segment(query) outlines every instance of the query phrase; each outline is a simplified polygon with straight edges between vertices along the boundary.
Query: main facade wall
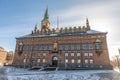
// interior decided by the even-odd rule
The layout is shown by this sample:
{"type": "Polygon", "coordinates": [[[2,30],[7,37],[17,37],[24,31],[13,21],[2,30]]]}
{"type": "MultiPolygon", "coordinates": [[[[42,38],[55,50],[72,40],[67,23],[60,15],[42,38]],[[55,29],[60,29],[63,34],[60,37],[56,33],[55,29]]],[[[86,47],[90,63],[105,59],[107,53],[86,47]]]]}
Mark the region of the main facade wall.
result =
{"type": "Polygon", "coordinates": [[[49,67],[53,66],[58,67],[61,69],[99,69],[109,68],[110,64],[109,58],[107,45],[106,38],[106,33],[101,33],[103,34],[86,34],[74,35],[64,36],[66,35],[60,36],[55,36],[41,37],[23,38],[17,38],[16,43],[16,48],[14,58],[13,65],[20,67],[29,67],[36,66],[49,67]],[[18,43],[21,42],[23,43],[23,50],[21,55],[18,55],[18,43]],[[100,49],[96,49],[96,46],[97,40],[100,44],[100,49]],[[53,59],[57,58],[57,64],[55,63],[53,63],[53,59]],[[57,47],[55,50],[53,47],[55,44],[57,47]],[[55,64],[57,65],[54,65],[55,64]]]}

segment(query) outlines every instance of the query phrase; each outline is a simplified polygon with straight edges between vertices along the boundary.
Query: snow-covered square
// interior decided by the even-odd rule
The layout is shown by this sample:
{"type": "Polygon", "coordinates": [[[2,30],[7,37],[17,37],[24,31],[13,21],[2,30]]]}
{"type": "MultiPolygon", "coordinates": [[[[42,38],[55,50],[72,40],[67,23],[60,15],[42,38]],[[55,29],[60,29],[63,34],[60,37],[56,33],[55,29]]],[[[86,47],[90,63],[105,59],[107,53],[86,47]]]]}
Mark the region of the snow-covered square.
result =
{"type": "Polygon", "coordinates": [[[0,67],[0,80],[120,80],[120,73],[112,70],[63,70],[53,71],[49,71],[33,70],[24,69],[9,67],[0,67]]]}

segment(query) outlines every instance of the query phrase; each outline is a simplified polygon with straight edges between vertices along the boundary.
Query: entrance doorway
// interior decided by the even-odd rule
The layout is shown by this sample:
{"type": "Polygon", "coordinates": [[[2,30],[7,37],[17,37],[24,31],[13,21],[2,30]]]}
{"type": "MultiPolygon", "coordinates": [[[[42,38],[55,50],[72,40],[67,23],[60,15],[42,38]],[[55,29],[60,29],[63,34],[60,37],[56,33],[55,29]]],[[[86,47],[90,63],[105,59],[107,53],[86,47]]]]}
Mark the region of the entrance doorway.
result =
{"type": "Polygon", "coordinates": [[[52,59],[52,65],[53,67],[57,67],[58,65],[58,57],[57,56],[53,56],[52,59]]]}

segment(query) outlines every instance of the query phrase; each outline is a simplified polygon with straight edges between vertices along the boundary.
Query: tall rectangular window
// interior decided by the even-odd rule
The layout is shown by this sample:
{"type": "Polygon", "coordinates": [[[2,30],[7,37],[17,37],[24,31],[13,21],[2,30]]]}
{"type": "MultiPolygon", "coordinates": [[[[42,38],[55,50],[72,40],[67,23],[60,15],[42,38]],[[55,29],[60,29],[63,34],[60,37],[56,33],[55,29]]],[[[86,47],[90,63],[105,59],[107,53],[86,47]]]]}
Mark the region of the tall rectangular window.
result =
{"type": "Polygon", "coordinates": [[[47,62],[45,61],[47,60],[43,59],[43,63],[47,62]]]}
{"type": "Polygon", "coordinates": [[[42,50],[42,45],[39,45],[38,48],[38,50],[42,50]]]}
{"type": "Polygon", "coordinates": [[[93,54],[94,53],[89,53],[89,57],[90,55],[92,58],[93,54]]]}
{"type": "Polygon", "coordinates": [[[78,51],[77,56],[80,56],[80,53],[78,51]]]}
{"type": "Polygon", "coordinates": [[[87,58],[88,54],[89,53],[84,53],[84,57],[85,55],[87,58]]]}
{"type": "Polygon", "coordinates": [[[93,62],[93,59],[90,59],[90,64],[94,63],[93,62]]]}
{"type": "Polygon", "coordinates": [[[76,44],[76,49],[79,50],[80,50],[80,44],[76,44]]]}
{"type": "Polygon", "coordinates": [[[29,46],[29,50],[32,50],[32,46],[29,46]]]}
{"type": "Polygon", "coordinates": [[[82,48],[83,50],[87,50],[87,44],[82,44],[82,48]]]}
{"type": "Polygon", "coordinates": [[[65,53],[65,56],[68,56],[68,53],[65,53]]]}
{"type": "Polygon", "coordinates": [[[37,62],[40,63],[40,59],[38,59],[37,62]]]}
{"type": "Polygon", "coordinates": [[[93,48],[93,44],[88,44],[88,49],[92,50],[93,48]]]}
{"type": "Polygon", "coordinates": [[[87,64],[88,63],[88,59],[85,59],[85,63],[87,64]]]}
{"type": "Polygon", "coordinates": [[[73,59],[72,58],[71,63],[74,63],[76,61],[73,59]]]}
{"type": "Polygon", "coordinates": [[[101,49],[101,43],[96,43],[96,49],[101,49]]]}
{"type": "Polygon", "coordinates": [[[44,47],[44,50],[47,50],[47,45],[42,46],[44,47]]]}
{"type": "Polygon", "coordinates": [[[65,62],[68,63],[68,59],[65,59],[65,62]]]}
{"type": "Polygon", "coordinates": [[[77,63],[81,63],[81,61],[82,60],[78,59],[77,63]]]}
{"type": "Polygon", "coordinates": [[[68,45],[64,45],[65,50],[68,50],[68,45]]]}
{"type": "Polygon", "coordinates": [[[52,45],[49,45],[48,48],[48,50],[52,50],[53,46],[52,48],[52,45]]]}
{"type": "Polygon", "coordinates": [[[72,43],[70,46],[71,50],[74,50],[74,45],[72,43]]]}
{"type": "Polygon", "coordinates": [[[36,50],[38,50],[38,46],[36,44],[33,49],[36,50]]]}
{"type": "Polygon", "coordinates": [[[74,56],[74,53],[71,53],[71,56],[74,56]]]}
{"type": "Polygon", "coordinates": [[[60,45],[58,46],[59,50],[62,50],[63,48],[62,49],[63,45],[60,45]]]}

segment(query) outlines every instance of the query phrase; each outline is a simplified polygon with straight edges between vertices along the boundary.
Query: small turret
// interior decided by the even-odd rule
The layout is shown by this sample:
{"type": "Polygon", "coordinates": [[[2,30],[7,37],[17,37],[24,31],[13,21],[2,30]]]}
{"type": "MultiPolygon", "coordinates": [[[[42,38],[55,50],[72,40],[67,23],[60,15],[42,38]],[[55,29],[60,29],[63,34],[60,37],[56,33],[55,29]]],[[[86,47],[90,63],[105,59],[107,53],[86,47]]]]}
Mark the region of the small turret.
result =
{"type": "Polygon", "coordinates": [[[89,22],[87,17],[86,20],[86,26],[87,30],[90,30],[90,27],[89,22]]]}

